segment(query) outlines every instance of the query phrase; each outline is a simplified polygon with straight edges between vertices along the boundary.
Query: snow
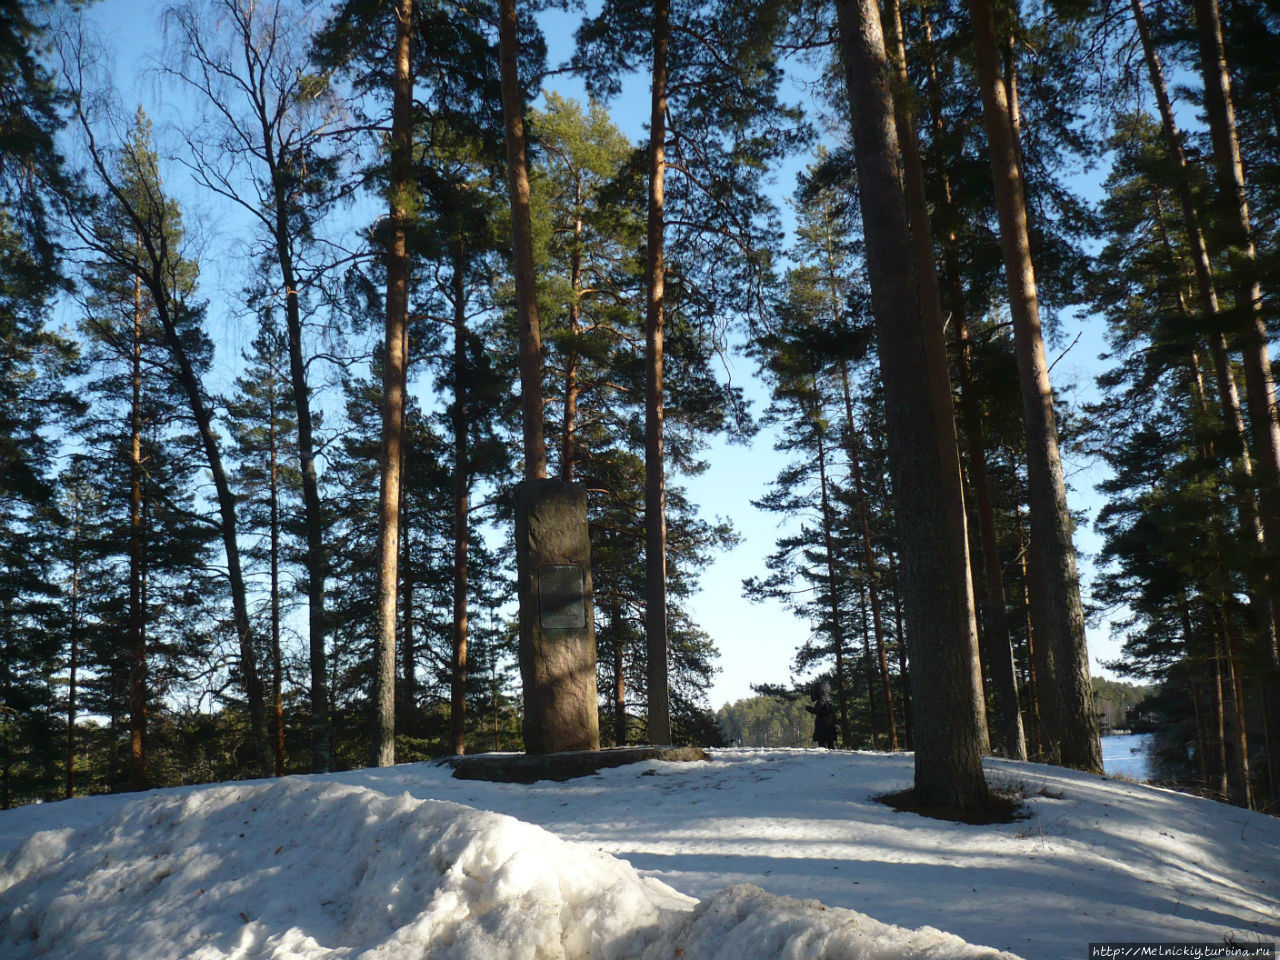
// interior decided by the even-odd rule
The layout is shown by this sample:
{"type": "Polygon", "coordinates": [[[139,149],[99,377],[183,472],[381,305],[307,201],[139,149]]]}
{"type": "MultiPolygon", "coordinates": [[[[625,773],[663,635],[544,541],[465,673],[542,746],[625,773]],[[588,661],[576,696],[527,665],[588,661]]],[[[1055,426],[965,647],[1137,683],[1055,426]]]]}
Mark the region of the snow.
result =
{"type": "Polygon", "coordinates": [[[986,826],[947,823],[892,811],[871,798],[910,785],[911,755],[744,749],[715,751],[712,763],[643,762],[566,783],[508,784],[453,780],[449,768],[427,764],[73,800],[0,812],[0,957],[96,960],[359,958],[363,960],[500,960],[504,958],[750,960],[754,958],[1081,958],[1098,941],[1272,942],[1280,938],[1280,819],[1160,789],[1039,765],[987,760],[988,779],[1028,792],[1029,820],[986,826]]]}

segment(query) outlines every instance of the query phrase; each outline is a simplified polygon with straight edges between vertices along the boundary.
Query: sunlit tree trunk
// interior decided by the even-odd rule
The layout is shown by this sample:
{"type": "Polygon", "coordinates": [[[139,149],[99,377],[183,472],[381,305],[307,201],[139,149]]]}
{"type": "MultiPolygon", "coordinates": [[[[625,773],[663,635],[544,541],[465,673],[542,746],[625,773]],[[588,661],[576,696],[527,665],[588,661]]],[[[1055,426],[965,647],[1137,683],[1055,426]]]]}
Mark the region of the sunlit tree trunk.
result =
{"type": "Polygon", "coordinates": [[[969,0],[977,68],[980,83],[1019,372],[1027,450],[1029,500],[1034,552],[1033,575],[1042,581],[1046,614],[1036,642],[1051,647],[1054,668],[1050,676],[1040,675],[1042,701],[1049,683],[1058,706],[1053,727],[1045,715],[1047,741],[1064,765],[1102,773],[1101,748],[1094,708],[1079,584],[1047,362],[1042,337],[1037,293],[1029,240],[1024,185],[1009,96],[1000,68],[1000,51],[991,0],[969,0]]]}
{"type": "Polygon", "coordinates": [[[390,140],[389,231],[386,253],[387,282],[384,345],[382,432],[379,501],[378,580],[375,631],[373,710],[371,737],[371,766],[389,766],[395,763],[395,696],[396,630],[399,575],[401,478],[404,441],[404,412],[407,370],[406,340],[410,262],[407,249],[407,223],[412,177],[412,135],[413,83],[410,58],[414,0],[396,0],[396,31],[391,136],[390,140]]]}
{"type": "Polygon", "coordinates": [[[514,0],[499,0],[500,72],[506,147],[508,191],[512,215],[512,259],[519,330],[519,359],[525,480],[542,479],[548,476],[544,428],[540,320],[536,303],[529,179],[524,128],[524,108],[518,73],[518,19],[514,0]]]}
{"type": "Polygon", "coordinates": [[[144,312],[141,275],[135,275],[133,320],[131,334],[130,478],[129,553],[130,559],[129,654],[130,734],[130,776],[133,789],[144,789],[148,784],[147,759],[147,654],[145,642],[142,590],[144,537],[142,502],[143,471],[142,440],[142,328],[144,312]]]}
{"type": "Polygon", "coordinates": [[[664,251],[664,193],[667,85],[668,80],[669,0],[654,0],[649,162],[649,186],[647,219],[645,395],[646,639],[647,649],[648,739],[651,744],[671,743],[671,724],[668,694],[668,650],[666,580],[666,549],[663,378],[664,294],[665,274],[664,251]]]}

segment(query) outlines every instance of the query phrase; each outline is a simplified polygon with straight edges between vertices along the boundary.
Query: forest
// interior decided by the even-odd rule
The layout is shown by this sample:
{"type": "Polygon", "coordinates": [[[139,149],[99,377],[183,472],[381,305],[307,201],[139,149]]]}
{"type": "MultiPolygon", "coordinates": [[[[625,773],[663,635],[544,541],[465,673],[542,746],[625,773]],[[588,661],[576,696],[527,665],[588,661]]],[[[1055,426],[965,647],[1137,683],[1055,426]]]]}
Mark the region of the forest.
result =
{"type": "Polygon", "coordinates": [[[134,27],[162,38],[149,69],[179,118],[163,123],[126,103],[90,1],[0,0],[0,807],[81,795],[522,748],[512,528],[515,484],[551,476],[587,489],[603,743],[723,743],[725,724],[707,701],[719,641],[689,610],[702,570],[738,536],[681,485],[706,469],[710,443],[774,430],[783,466],[755,505],[783,523],[765,567],[741,586],[750,599],[783,604],[805,626],[793,683],[779,723],[791,730],[810,682],[830,682],[842,746],[913,751],[918,802],[967,810],[988,804],[983,753],[1102,772],[1085,621],[1107,619],[1124,646],[1111,671],[1159,687],[1159,722],[1176,731],[1188,789],[1257,810],[1276,809],[1280,726],[1280,438],[1269,349],[1280,322],[1280,14],[1256,0],[597,0],[584,4],[503,0],[182,0],[129,6],[134,27]],[[1104,329],[1107,351],[1094,402],[1069,405],[1054,393],[1049,335],[1069,311],[1104,329]],[[1106,466],[1096,519],[1071,510],[1061,451],[1068,446],[1106,466]],[[1091,521],[1103,539],[1092,596],[1082,596],[1073,530],[1091,521]],[[245,251],[236,262],[209,256],[200,216],[222,222],[245,251]],[[768,401],[757,410],[725,369],[728,355],[745,356],[768,401]],[[619,110],[648,117],[640,139],[622,132],[619,110]],[[254,330],[237,345],[225,318],[254,330]]]}

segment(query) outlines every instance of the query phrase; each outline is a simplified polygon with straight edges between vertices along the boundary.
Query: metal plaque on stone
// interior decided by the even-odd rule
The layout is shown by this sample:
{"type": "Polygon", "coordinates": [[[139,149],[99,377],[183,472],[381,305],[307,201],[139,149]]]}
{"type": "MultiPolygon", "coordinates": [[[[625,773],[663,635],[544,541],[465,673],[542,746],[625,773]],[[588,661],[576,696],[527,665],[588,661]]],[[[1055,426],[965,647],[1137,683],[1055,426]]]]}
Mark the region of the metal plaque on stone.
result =
{"type": "Polygon", "coordinates": [[[540,565],[539,570],[539,601],[541,626],[546,629],[583,629],[586,625],[585,582],[582,565],[576,564],[540,565]]]}

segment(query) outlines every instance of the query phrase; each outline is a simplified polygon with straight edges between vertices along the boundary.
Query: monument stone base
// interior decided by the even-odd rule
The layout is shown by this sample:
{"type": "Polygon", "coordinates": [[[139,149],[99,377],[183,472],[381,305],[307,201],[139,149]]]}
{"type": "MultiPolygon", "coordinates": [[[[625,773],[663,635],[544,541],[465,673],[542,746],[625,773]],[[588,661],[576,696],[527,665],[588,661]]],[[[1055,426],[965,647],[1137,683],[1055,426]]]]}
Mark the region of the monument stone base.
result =
{"type": "Polygon", "coordinates": [[[516,491],[516,534],[519,605],[519,660],[523,685],[525,712],[523,730],[526,751],[531,755],[600,749],[595,644],[586,490],[579,484],[550,479],[521,482],[516,491]]]}

